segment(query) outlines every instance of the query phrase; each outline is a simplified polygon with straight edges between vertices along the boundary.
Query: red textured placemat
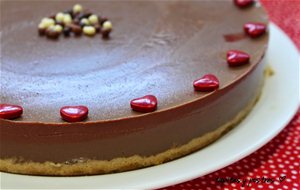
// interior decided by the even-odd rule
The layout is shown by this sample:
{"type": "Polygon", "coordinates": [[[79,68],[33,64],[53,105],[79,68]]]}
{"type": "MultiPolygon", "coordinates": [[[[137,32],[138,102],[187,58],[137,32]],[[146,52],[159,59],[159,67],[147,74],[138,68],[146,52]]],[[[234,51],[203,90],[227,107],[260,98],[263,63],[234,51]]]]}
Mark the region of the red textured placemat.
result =
{"type": "MultiPolygon", "coordinates": [[[[205,176],[177,185],[164,188],[164,190],[179,189],[213,190],[218,189],[222,189],[226,190],[233,189],[248,189],[255,190],[259,189],[282,190],[300,190],[300,109],[296,115],[284,130],[271,141],[255,152],[243,159],[231,165],[205,176]]],[[[300,51],[300,0],[261,0],[262,5],[265,7],[269,15],[270,19],[286,32],[294,42],[300,51]]]]}

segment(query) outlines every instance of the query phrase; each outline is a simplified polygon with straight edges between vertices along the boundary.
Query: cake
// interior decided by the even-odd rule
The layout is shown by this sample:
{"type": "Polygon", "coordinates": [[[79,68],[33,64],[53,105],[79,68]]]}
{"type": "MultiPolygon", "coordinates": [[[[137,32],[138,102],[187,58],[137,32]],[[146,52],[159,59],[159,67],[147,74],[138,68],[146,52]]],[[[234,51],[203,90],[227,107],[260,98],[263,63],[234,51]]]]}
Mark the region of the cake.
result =
{"type": "Polygon", "coordinates": [[[268,20],[262,7],[251,1],[246,5],[238,1],[177,1],[100,1],[61,1],[1,1],[1,79],[0,120],[1,138],[0,171],[23,174],[68,176],[100,174],[127,171],[159,164],[179,158],[209,145],[238,124],[251,110],[260,95],[264,80],[265,63],[263,58],[268,44],[268,33],[264,30],[268,20]],[[76,2],[98,14],[105,15],[113,22],[113,29],[109,39],[102,39],[100,34],[90,37],[84,35],[67,37],[61,36],[54,40],[40,36],[36,30],[41,18],[71,8],[76,2]]]}

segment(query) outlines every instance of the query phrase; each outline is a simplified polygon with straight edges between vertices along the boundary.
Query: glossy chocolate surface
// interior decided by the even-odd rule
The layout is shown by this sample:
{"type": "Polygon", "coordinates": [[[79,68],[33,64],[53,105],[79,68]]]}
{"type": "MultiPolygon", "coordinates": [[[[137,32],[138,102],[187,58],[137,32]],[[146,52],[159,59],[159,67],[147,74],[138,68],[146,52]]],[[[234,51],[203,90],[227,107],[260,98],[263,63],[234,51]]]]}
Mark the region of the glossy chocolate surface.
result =
{"type": "Polygon", "coordinates": [[[262,80],[263,64],[258,65],[263,57],[268,40],[268,34],[257,39],[243,38],[236,40],[227,40],[223,37],[243,33],[243,24],[250,21],[267,23],[267,17],[262,8],[254,6],[246,9],[239,9],[230,1],[193,1],[183,2],[167,1],[163,2],[153,1],[116,1],[82,2],[83,6],[110,18],[114,27],[110,40],[102,40],[100,34],[92,38],[87,36],[66,38],[62,36],[57,40],[49,40],[38,35],[36,26],[43,17],[68,9],[78,1],[46,1],[42,3],[38,1],[6,1],[1,3],[1,97],[0,102],[21,105],[24,109],[23,117],[15,120],[0,120],[1,128],[1,158],[18,156],[35,161],[49,161],[61,162],[81,157],[97,159],[108,159],[136,154],[145,155],[152,155],[168,149],[175,145],[183,144],[195,137],[217,128],[231,119],[255,97],[262,80]],[[85,122],[69,124],[60,119],[59,109],[67,105],[86,105],[89,109],[89,117],[85,122]],[[156,96],[159,103],[157,111],[147,114],[138,113],[131,110],[129,100],[151,94],[156,96]],[[192,81],[208,73],[216,75],[220,82],[219,90],[212,93],[194,92],[192,81]],[[226,62],[226,52],[231,49],[237,49],[249,53],[251,57],[250,64],[236,68],[229,68],[226,62]]]}

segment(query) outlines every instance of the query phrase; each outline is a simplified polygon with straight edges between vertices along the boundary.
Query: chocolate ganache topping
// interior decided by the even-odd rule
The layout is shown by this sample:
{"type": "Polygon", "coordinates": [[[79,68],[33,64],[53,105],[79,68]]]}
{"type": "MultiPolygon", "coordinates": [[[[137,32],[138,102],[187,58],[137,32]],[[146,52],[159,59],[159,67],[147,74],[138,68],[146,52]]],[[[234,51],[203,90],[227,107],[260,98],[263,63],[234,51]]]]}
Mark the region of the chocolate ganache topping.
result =
{"type": "Polygon", "coordinates": [[[93,11],[108,15],[115,25],[115,29],[110,40],[104,41],[97,37],[92,38],[82,37],[75,40],[62,37],[56,41],[44,39],[36,35],[36,25],[44,16],[73,6],[74,2],[63,2],[7,1],[2,3],[3,17],[1,17],[2,28],[1,89],[1,102],[21,105],[24,109],[23,117],[16,121],[45,122],[57,123],[62,122],[58,110],[64,105],[86,105],[89,109],[88,121],[109,120],[134,116],[140,114],[132,111],[128,105],[131,99],[149,94],[155,95],[159,100],[158,110],[163,110],[205,97],[207,93],[194,92],[192,86],[194,80],[208,73],[216,75],[220,81],[220,88],[230,85],[252,68],[262,55],[267,37],[263,37],[258,40],[253,40],[246,37],[236,42],[228,42],[224,40],[224,35],[242,33],[245,22],[252,21],[266,22],[266,16],[261,14],[261,8],[237,9],[233,3],[223,2],[125,2],[81,2],[86,7],[93,7],[93,11]],[[252,63],[248,66],[233,69],[226,66],[226,52],[230,49],[237,49],[245,51],[251,55],[252,63]]]}

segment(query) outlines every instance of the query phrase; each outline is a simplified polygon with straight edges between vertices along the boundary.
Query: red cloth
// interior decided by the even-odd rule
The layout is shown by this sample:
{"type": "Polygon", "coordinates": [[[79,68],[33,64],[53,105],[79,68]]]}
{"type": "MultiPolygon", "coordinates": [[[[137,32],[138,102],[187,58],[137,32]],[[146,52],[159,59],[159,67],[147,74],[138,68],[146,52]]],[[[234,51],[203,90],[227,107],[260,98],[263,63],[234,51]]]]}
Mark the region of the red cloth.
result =
{"type": "MultiPolygon", "coordinates": [[[[284,130],[271,141],[255,152],[243,159],[231,165],[205,176],[177,185],[164,188],[165,190],[178,189],[213,190],[220,189],[226,190],[227,189],[244,189],[255,190],[259,189],[268,190],[299,190],[300,188],[300,109],[296,115],[284,130]],[[245,184],[245,187],[242,187],[242,183],[232,182],[220,183],[217,178],[223,178],[232,177],[236,179],[246,179],[248,183],[245,184]],[[251,186],[247,186],[251,178],[252,180],[251,186]],[[259,181],[254,181],[256,177],[259,181]]],[[[261,0],[262,5],[265,7],[269,15],[270,19],[286,32],[294,42],[300,51],[300,0],[261,0]]]]}

